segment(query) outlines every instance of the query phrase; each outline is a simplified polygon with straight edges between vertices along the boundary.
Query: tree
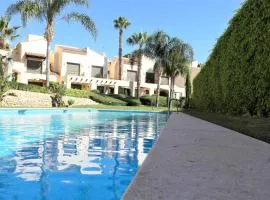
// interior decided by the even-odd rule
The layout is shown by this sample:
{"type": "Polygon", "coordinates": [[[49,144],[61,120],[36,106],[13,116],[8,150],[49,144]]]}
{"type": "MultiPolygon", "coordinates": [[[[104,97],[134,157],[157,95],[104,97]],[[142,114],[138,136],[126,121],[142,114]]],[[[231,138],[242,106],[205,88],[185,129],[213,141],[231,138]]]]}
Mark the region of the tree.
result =
{"type": "Polygon", "coordinates": [[[169,95],[170,99],[172,97],[174,93],[175,79],[178,75],[184,76],[188,73],[189,67],[190,66],[193,59],[193,51],[190,45],[184,43],[180,40],[177,38],[171,38],[170,41],[170,46],[169,44],[170,49],[168,51],[168,58],[166,62],[165,63],[164,70],[164,74],[166,74],[170,79],[170,90],[169,95]]]}
{"type": "Polygon", "coordinates": [[[17,26],[10,27],[10,17],[2,16],[0,19],[0,49],[8,49],[10,48],[9,41],[12,41],[16,39],[16,38],[20,36],[15,32],[21,27],[17,26]]]}
{"type": "Polygon", "coordinates": [[[163,72],[163,69],[166,64],[168,58],[168,54],[170,47],[170,38],[165,32],[161,31],[157,31],[149,37],[146,43],[145,50],[144,48],[145,55],[155,60],[154,70],[157,74],[158,77],[157,86],[156,106],[158,107],[159,105],[160,85],[161,83],[161,76],[163,72]]]}
{"type": "MultiPolygon", "coordinates": [[[[19,0],[14,4],[10,5],[7,11],[7,15],[12,15],[20,12],[23,26],[27,26],[26,25],[29,19],[34,18],[38,19],[42,21],[45,21],[46,25],[44,36],[47,42],[47,51],[46,56],[47,60],[46,65],[46,86],[49,87],[50,63],[50,45],[54,35],[54,27],[57,17],[61,16],[63,11],[72,4],[79,5],[86,7],[88,7],[88,0],[19,0]]],[[[95,39],[97,30],[96,29],[95,24],[92,19],[88,16],[84,14],[76,12],[71,12],[59,18],[65,20],[68,22],[72,21],[76,21],[82,24],[86,29],[86,30],[90,32],[95,39]]]]}
{"type": "Polygon", "coordinates": [[[144,54],[143,49],[146,43],[148,37],[146,32],[141,32],[139,33],[135,33],[127,39],[127,43],[130,45],[138,45],[138,49],[134,52],[133,53],[137,59],[136,59],[138,63],[137,66],[138,66],[137,73],[137,98],[140,98],[141,75],[142,59],[142,58],[144,54]]]}
{"type": "Polygon", "coordinates": [[[122,50],[123,42],[123,33],[124,29],[127,29],[128,25],[129,27],[131,23],[124,17],[119,17],[119,18],[114,20],[114,27],[119,30],[119,80],[121,80],[122,72],[122,52],[123,48],[122,50]]]}

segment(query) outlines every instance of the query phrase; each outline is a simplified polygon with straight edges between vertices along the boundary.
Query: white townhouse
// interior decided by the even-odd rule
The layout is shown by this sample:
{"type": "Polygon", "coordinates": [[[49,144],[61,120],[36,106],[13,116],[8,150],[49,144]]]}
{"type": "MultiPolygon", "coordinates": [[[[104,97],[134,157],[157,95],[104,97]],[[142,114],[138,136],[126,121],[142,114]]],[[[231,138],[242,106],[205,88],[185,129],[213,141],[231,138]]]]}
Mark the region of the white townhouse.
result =
{"type": "MultiPolygon", "coordinates": [[[[47,43],[44,37],[40,36],[32,35],[28,35],[26,41],[18,44],[14,50],[13,48],[12,57],[13,61],[10,63],[11,67],[9,67],[9,74],[18,82],[26,84],[34,84],[43,85],[46,80],[46,47],[47,43]]],[[[50,75],[50,81],[57,82],[59,77],[53,71],[50,75]]]]}

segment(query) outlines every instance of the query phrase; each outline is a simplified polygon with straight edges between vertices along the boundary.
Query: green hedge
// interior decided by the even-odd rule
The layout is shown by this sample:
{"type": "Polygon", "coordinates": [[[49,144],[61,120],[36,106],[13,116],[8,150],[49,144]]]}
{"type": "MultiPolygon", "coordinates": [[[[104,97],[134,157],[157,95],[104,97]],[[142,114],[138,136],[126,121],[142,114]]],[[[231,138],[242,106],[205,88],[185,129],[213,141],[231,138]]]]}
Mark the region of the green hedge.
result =
{"type": "Polygon", "coordinates": [[[123,94],[109,94],[111,95],[108,95],[112,97],[120,100],[126,102],[127,106],[141,106],[142,104],[140,100],[140,99],[132,97],[129,97],[123,94]]]}
{"type": "Polygon", "coordinates": [[[270,40],[270,0],[247,0],[231,21],[228,28],[218,41],[209,59],[198,76],[194,79],[193,98],[193,106],[199,109],[214,112],[219,112],[240,115],[248,112],[252,115],[268,116],[270,112],[270,52],[269,48],[270,40]]]}
{"type": "Polygon", "coordinates": [[[18,90],[27,91],[41,93],[49,93],[49,90],[45,87],[38,86],[29,84],[29,85],[24,84],[12,81],[8,83],[8,87],[11,89],[18,90]]]}
{"type": "Polygon", "coordinates": [[[127,104],[126,102],[112,97],[107,95],[101,94],[91,91],[92,92],[85,90],[71,89],[67,89],[66,94],[68,96],[83,98],[88,98],[92,99],[92,100],[102,104],[109,105],[126,106],[127,104]]]}
{"type": "MultiPolygon", "coordinates": [[[[156,104],[156,95],[151,95],[153,96],[144,96],[140,98],[142,104],[148,106],[155,106],[156,104]]],[[[161,96],[159,98],[159,106],[162,107],[167,107],[167,97],[161,96]]]]}
{"type": "Polygon", "coordinates": [[[90,92],[90,96],[89,97],[93,100],[99,103],[101,103],[107,105],[113,105],[122,106],[126,106],[127,104],[126,102],[118,99],[116,99],[107,95],[94,93],[95,92],[90,92]]]}
{"type": "Polygon", "coordinates": [[[83,98],[89,98],[90,94],[90,92],[86,90],[71,89],[67,89],[66,92],[66,96],[74,97],[83,98]]]}

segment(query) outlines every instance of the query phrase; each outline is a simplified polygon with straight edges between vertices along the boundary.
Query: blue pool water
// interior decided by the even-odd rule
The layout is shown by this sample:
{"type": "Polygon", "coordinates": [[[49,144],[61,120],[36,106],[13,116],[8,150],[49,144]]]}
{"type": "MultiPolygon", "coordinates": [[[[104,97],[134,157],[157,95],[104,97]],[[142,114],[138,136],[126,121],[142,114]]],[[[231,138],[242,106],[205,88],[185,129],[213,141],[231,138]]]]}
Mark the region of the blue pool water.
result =
{"type": "Polygon", "coordinates": [[[166,124],[168,117],[166,113],[129,112],[113,111],[105,111],[81,109],[73,110],[0,110],[0,200],[17,199],[24,199],[28,200],[35,199],[61,199],[65,200],[72,199],[80,200],[84,199],[107,200],[120,199],[135,175],[137,171],[155,142],[161,130],[166,124]]]}

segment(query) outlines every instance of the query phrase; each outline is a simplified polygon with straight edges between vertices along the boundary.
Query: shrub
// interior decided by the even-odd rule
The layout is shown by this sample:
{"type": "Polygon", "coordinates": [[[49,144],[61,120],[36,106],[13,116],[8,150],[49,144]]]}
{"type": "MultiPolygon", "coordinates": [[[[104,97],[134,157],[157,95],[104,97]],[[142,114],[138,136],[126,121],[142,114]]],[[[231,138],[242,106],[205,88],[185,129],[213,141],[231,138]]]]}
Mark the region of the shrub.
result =
{"type": "MultiPolygon", "coordinates": [[[[144,96],[140,98],[141,103],[144,105],[148,106],[152,106],[156,105],[156,95],[151,95],[153,96],[144,96]]],[[[167,105],[167,97],[161,96],[159,98],[159,106],[162,107],[166,107],[167,105]]]]}
{"type": "Polygon", "coordinates": [[[27,91],[41,93],[49,93],[49,92],[48,88],[34,85],[29,84],[29,85],[16,82],[13,81],[8,83],[8,87],[11,89],[25,91],[27,91]]]}
{"type": "Polygon", "coordinates": [[[89,98],[90,94],[90,91],[85,90],[71,89],[66,89],[66,96],[74,97],[83,98],[89,98]]]}
{"type": "Polygon", "coordinates": [[[69,99],[68,101],[68,105],[71,106],[75,103],[75,100],[73,99],[69,99]]]}
{"type": "Polygon", "coordinates": [[[107,95],[94,93],[95,92],[90,92],[89,95],[90,98],[95,101],[99,103],[101,103],[107,105],[111,105],[126,106],[127,104],[127,103],[121,100],[117,99],[114,98],[107,95]]]}
{"type": "Polygon", "coordinates": [[[52,107],[57,107],[64,106],[64,102],[63,102],[62,98],[65,94],[66,90],[66,87],[64,85],[56,83],[50,83],[49,90],[52,94],[51,96],[52,102],[52,107]]]}
{"type": "Polygon", "coordinates": [[[140,99],[132,97],[128,97],[124,99],[126,100],[124,101],[126,101],[128,106],[141,106],[141,102],[140,99]]]}

